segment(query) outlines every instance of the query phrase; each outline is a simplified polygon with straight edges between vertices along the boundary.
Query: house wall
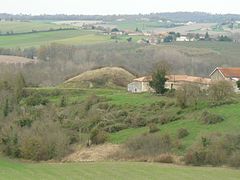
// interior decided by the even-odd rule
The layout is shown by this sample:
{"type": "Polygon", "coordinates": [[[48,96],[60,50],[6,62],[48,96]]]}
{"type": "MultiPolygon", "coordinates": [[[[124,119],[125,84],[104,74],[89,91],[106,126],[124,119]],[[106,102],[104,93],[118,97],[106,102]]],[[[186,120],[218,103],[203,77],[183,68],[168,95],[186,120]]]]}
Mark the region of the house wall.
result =
{"type": "Polygon", "coordinates": [[[152,89],[149,84],[149,82],[133,82],[129,84],[128,85],[128,91],[134,93],[149,92],[153,91],[152,90],[152,89]]]}
{"type": "Polygon", "coordinates": [[[215,81],[224,80],[225,80],[225,79],[221,73],[220,74],[219,70],[216,70],[211,76],[211,80],[215,81]]]}
{"type": "Polygon", "coordinates": [[[142,92],[142,82],[133,82],[129,84],[128,85],[128,91],[134,93],[138,93],[142,92]]]}
{"type": "Polygon", "coordinates": [[[151,90],[151,86],[150,88],[149,82],[142,82],[142,92],[147,92],[151,90]]]}
{"type": "Polygon", "coordinates": [[[240,91],[237,86],[236,81],[233,80],[229,78],[224,78],[221,73],[217,70],[216,72],[211,75],[211,79],[214,81],[227,80],[231,82],[232,82],[233,87],[235,92],[240,93],[240,91]]]}
{"type": "Polygon", "coordinates": [[[188,82],[181,81],[175,82],[168,81],[167,83],[166,81],[165,88],[169,89],[173,88],[171,89],[176,89],[176,90],[180,88],[184,85],[186,84],[190,84],[198,86],[203,90],[208,89],[209,85],[205,84],[196,83],[188,82]]]}

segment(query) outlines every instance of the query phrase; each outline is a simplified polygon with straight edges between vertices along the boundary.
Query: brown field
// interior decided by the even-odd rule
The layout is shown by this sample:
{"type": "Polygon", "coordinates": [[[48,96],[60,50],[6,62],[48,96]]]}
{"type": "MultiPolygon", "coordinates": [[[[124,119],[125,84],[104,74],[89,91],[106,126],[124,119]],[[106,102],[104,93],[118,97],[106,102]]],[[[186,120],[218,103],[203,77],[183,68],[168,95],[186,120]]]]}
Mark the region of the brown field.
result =
{"type": "Polygon", "coordinates": [[[0,55],[0,64],[23,64],[36,63],[36,61],[34,60],[22,57],[14,56],[10,56],[0,55]]]}

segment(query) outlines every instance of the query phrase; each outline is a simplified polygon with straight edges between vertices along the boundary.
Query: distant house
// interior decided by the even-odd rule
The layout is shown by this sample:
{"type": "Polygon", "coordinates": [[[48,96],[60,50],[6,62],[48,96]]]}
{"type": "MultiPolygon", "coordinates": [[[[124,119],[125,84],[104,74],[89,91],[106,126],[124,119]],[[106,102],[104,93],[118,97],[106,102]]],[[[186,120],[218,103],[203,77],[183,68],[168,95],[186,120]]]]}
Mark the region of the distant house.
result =
{"type": "Polygon", "coordinates": [[[190,39],[185,36],[180,36],[182,37],[177,37],[176,40],[177,42],[181,42],[190,41],[188,40],[190,39]]]}
{"type": "Polygon", "coordinates": [[[143,77],[135,79],[134,79],[132,83],[128,84],[128,91],[133,93],[137,93],[148,92],[152,91],[151,87],[150,87],[149,83],[152,79],[152,77],[150,76],[145,76],[147,77],[143,77]]]}
{"type": "Polygon", "coordinates": [[[236,82],[240,80],[240,68],[229,68],[217,67],[210,75],[212,81],[215,81],[228,80],[232,82],[234,86],[236,92],[239,92],[239,89],[237,87],[236,82]]]}
{"type": "Polygon", "coordinates": [[[167,76],[168,81],[167,81],[165,85],[167,89],[177,89],[181,87],[182,85],[187,84],[193,84],[197,85],[202,89],[207,89],[211,83],[211,79],[202,77],[191,76],[185,75],[169,75],[171,76],[167,76]]]}
{"type": "MultiPolygon", "coordinates": [[[[168,79],[165,85],[166,88],[169,89],[177,89],[181,87],[182,85],[187,84],[193,84],[197,85],[203,89],[207,89],[209,86],[211,82],[211,79],[207,78],[190,76],[186,75],[171,75],[166,77],[168,79]]],[[[150,86],[149,83],[152,79],[152,77],[150,76],[145,76],[147,77],[143,77],[136,79],[134,79],[133,82],[128,85],[128,91],[134,93],[149,92],[153,92],[153,90],[150,86]]]]}
{"type": "Polygon", "coordinates": [[[176,40],[178,42],[192,42],[197,40],[194,38],[190,38],[186,36],[179,36],[181,37],[177,37],[176,40]]]}

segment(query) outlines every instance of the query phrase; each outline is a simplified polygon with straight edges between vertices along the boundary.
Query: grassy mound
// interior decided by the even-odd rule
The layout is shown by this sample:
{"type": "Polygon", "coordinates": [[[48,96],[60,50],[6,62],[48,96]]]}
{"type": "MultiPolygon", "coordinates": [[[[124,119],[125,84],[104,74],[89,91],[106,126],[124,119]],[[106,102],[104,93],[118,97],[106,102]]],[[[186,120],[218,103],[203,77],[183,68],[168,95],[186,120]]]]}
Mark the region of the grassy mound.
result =
{"type": "Polygon", "coordinates": [[[63,86],[65,87],[78,88],[86,88],[105,87],[126,87],[128,83],[130,83],[135,77],[134,75],[122,68],[116,67],[105,67],[103,68],[102,68],[85,72],[77,76],[66,81],[63,86]]]}

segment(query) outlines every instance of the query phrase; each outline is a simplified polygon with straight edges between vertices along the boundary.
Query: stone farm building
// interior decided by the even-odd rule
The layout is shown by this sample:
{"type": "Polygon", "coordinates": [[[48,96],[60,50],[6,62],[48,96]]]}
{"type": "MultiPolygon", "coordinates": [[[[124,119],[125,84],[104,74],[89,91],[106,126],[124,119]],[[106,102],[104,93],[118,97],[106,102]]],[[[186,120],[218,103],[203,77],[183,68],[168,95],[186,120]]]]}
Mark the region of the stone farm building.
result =
{"type": "Polygon", "coordinates": [[[217,67],[210,75],[212,81],[216,81],[227,80],[232,82],[234,87],[235,91],[238,92],[240,91],[237,86],[237,81],[239,81],[240,79],[240,68],[229,68],[217,67]]]}
{"type": "Polygon", "coordinates": [[[166,85],[165,85],[167,89],[176,89],[180,88],[183,84],[193,84],[197,85],[201,87],[201,89],[207,89],[209,86],[211,82],[211,79],[202,77],[191,76],[185,75],[169,75],[171,76],[167,76],[168,81],[166,83],[166,85]]]}
{"type": "Polygon", "coordinates": [[[144,77],[139,78],[135,79],[134,79],[132,83],[128,84],[128,91],[133,93],[137,93],[146,92],[152,91],[151,87],[150,87],[149,83],[152,79],[151,76],[146,76],[144,77]]]}
{"type": "MultiPolygon", "coordinates": [[[[186,75],[171,75],[166,77],[168,80],[165,85],[167,89],[177,89],[183,85],[184,84],[194,84],[198,85],[203,89],[207,89],[209,86],[211,82],[211,79],[207,78],[190,76],[186,75]]],[[[152,79],[151,76],[146,76],[140,78],[134,79],[132,83],[128,84],[128,91],[134,93],[148,92],[152,92],[154,90],[150,87],[149,83],[152,79]]]]}

